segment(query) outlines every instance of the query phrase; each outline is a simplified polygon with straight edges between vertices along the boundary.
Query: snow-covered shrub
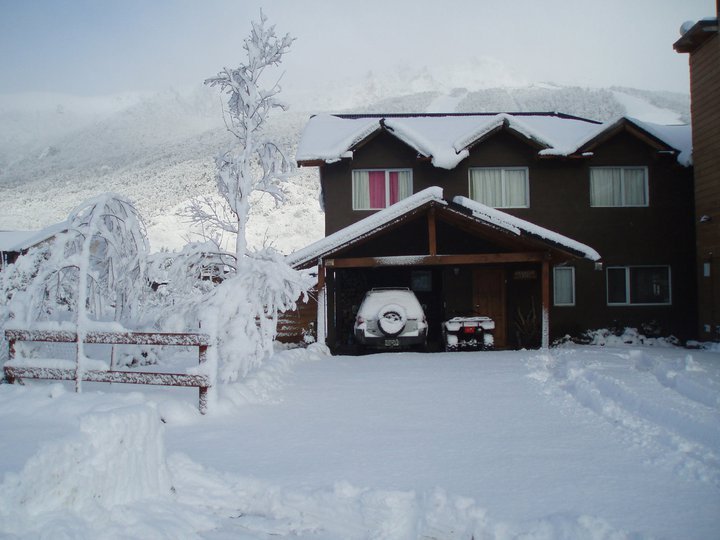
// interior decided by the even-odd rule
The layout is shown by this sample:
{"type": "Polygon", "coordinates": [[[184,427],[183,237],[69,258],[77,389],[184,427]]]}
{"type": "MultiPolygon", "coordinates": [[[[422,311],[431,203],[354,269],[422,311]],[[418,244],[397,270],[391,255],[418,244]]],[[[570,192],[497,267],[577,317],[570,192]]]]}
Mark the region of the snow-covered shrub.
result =
{"type": "Polygon", "coordinates": [[[145,325],[168,331],[189,331],[198,329],[198,308],[205,302],[205,296],[212,292],[219,283],[234,275],[236,270],[235,257],[219,249],[213,242],[194,242],[186,245],[180,252],[172,253],[163,252],[150,255],[148,262],[148,275],[153,293],[147,295],[146,302],[145,325]]]}
{"type": "MultiPolygon", "coordinates": [[[[27,290],[33,280],[38,274],[42,265],[49,257],[50,245],[45,244],[32,248],[24,255],[18,258],[14,263],[4,267],[0,273],[0,330],[4,328],[7,323],[18,316],[24,315],[23,305],[19,298],[15,298],[16,295],[24,296],[23,292],[27,290]]],[[[7,344],[4,338],[4,332],[0,332],[0,362],[6,360],[7,352],[7,344]]]]}
{"type": "Polygon", "coordinates": [[[125,197],[113,194],[102,194],[81,204],[69,215],[67,230],[58,234],[45,246],[32,249],[18,260],[15,271],[9,278],[14,291],[8,305],[9,316],[27,324],[41,320],[59,320],[89,316],[97,320],[129,321],[137,317],[145,287],[145,263],[148,248],[143,221],[133,206],[125,197]]]}
{"type": "Polygon", "coordinates": [[[210,352],[218,363],[218,374],[222,382],[232,382],[245,375],[273,352],[273,342],[276,331],[278,313],[296,308],[297,299],[307,300],[307,292],[315,281],[309,274],[292,269],[285,262],[283,256],[272,250],[263,250],[244,258],[239,265],[236,275],[222,282],[204,297],[198,311],[203,331],[209,332],[215,342],[210,352]]]}
{"type": "Polygon", "coordinates": [[[552,346],[565,346],[579,344],[601,346],[624,346],[629,345],[636,346],[641,345],[670,347],[682,345],[676,337],[672,335],[664,337],[660,336],[649,337],[635,329],[637,328],[626,327],[624,328],[605,328],[585,331],[581,335],[573,337],[567,334],[554,342],[552,346]]]}

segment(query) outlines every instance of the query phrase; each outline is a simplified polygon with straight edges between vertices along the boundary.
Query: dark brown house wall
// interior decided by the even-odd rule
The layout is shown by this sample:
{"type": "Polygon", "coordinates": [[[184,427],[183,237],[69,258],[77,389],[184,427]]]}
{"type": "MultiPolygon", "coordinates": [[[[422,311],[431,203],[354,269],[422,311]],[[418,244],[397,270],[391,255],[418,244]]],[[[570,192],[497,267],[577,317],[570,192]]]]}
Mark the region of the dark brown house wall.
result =
{"type": "Polygon", "coordinates": [[[710,217],[697,224],[697,250],[699,318],[699,337],[704,340],[711,339],[720,340],[720,68],[720,37],[716,34],[690,54],[691,106],[693,129],[693,154],[695,174],[695,193],[696,215],[698,220],[703,216],[710,217]],[[710,266],[707,273],[706,263],[710,266]]]}
{"type": "Polygon", "coordinates": [[[692,194],[693,186],[691,170],[678,165],[674,157],[659,153],[625,131],[596,149],[591,159],[571,161],[552,160],[540,163],[530,171],[531,196],[529,209],[508,210],[508,212],[571,237],[596,249],[603,256],[604,271],[594,270],[594,265],[587,263],[576,264],[576,305],[572,307],[557,307],[552,310],[553,334],[575,333],[579,325],[595,328],[612,324],[637,327],[653,323],[664,333],[673,333],[683,338],[694,336],[695,276],[693,257],[694,239],[692,194]],[[606,298],[606,267],[625,265],[670,265],[672,301],[670,306],[608,306],[606,298]],[[597,166],[648,166],[649,207],[615,208],[590,207],[590,168],[597,166]]]}
{"type": "Polygon", "coordinates": [[[506,131],[501,131],[475,146],[467,158],[451,171],[433,167],[429,162],[417,160],[417,152],[387,133],[377,136],[355,152],[354,159],[323,166],[321,176],[326,215],[326,233],[330,234],[371,214],[352,210],[351,193],[351,170],[358,168],[411,168],[413,172],[413,191],[417,192],[431,186],[442,186],[445,200],[451,200],[455,195],[469,196],[469,167],[516,166],[529,167],[530,207],[526,209],[505,209],[508,213],[558,232],[592,247],[603,256],[604,266],[667,265],[671,267],[672,304],[668,306],[608,306],[606,298],[606,270],[596,270],[591,262],[576,262],[576,305],[571,307],[554,307],[551,312],[553,337],[614,324],[635,327],[655,322],[663,333],[673,333],[683,338],[692,337],[695,329],[695,278],[692,170],[678,165],[674,156],[660,153],[628,132],[622,131],[595,149],[592,157],[580,159],[538,157],[536,147],[506,131]],[[649,181],[649,206],[638,208],[590,208],[590,166],[647,166],[649,181]]]}
{"type": "MultiPolygon", "coordinates": [[[[341,161],[333,164],[322,166],[320,170],[323,204],[325,211],[325,234],[328,235],[341,229],[374,213],[376,211],[353,211],[352,206],[352,169],[392,168],[418,168],[417,152],[391,135],[383,132],[370,140],[355,152],[354,159],[341,161]]],[[[421,172],[414,169],[413,174],[415,183],[421,172]]],[[[418,191],[417,184],[414,184],[414,191],[418,191]]],[[[428,165],[429,170],[433,168],[428,165]]]]}

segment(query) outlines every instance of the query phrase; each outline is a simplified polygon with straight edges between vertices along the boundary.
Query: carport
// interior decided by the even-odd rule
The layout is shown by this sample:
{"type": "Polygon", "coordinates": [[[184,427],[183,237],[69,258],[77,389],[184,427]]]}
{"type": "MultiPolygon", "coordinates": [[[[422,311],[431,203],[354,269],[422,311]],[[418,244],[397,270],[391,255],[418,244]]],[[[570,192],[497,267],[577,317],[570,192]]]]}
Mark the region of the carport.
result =
{"type": "Polygon", "coordinates": [[[441,321],[457,315],[484,315],[493,318],[496,324],[495,339],[497,348],[549,346],[549,313],[551,293],[550,267],[585,258],[588,265],[601,259],[596,251],[578,242],[500,211],[461,197],[446,202],[439,187],[427,189],[353,224],[289,256],[288,262],[296,268],[318,267],[318,341],[324,341],[335,353],[353,349],[352,327],[356,311],[366,291],[374,287],[400,286],[412,289],[424,306],[430,327],[430,346],[437,345],[441,321]]]}

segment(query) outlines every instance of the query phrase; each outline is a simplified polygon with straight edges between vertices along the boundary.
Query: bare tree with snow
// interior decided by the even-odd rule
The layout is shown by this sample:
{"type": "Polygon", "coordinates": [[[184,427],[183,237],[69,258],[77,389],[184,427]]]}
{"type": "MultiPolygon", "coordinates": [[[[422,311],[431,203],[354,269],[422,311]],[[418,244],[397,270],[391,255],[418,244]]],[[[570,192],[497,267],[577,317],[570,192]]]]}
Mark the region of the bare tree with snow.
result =
{"type": "Polygon", "coordinates": [[[287,34],[282,38],[276,35],[274,26],[267,24],[267,19],[261,11],[259,21],[252,22],[251,35],[244,40],[243,47],[247,56],[247,61],[235,69],[226,68],[205,81],[206,85],[218,87],[228,96],[224,113],[227,129],[236,138],[236,145],[216,158],[216,179],[219,192],[227,203],[234,221],[230,220],[206,201],[199,200],[193,201],[187,210],[193,222],[221,231],[236,234],[235,254],[240,266],[247,250],[247,242],[245,232],[250,210],[250,195],[254,192],[268,193],[277,203],[283,202],[284,196],[281,185],[292,171],[292,164],[285,156],[278,144],[266,138],[263,131],[271,110],[287,108],[276,98],[280,91],[279,80],[275,79],[267,88],[263,86],[268,69],[279,65],[294,39],[287,34]]]}

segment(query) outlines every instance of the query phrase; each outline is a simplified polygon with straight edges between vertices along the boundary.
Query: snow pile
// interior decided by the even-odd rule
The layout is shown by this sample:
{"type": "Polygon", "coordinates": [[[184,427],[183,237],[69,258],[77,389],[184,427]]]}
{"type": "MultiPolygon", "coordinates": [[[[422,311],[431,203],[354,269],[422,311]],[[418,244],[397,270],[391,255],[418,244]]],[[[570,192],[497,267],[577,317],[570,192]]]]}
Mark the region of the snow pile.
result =
{"type": "Polygon", "coordinates": [[[559,514],[528,522],[506,522],[493,520],[487,516],[487,510],[481,507],[471,498],[452,495],[439,488],[425,492],[382,490],[358,487],[346,482],[337,482],[331,489],[311,490],[288,490],[256,479],[227,476],[205,469],[180,454],[170,458],[170,466],[177,474],[178,502],[190,508],[213,507],[215,512],[232,518],[224,520],[224,532],[245,538],[296,537],[326,539],[342,538],[346,539],[413,540],[420,538],[451,540],[475,538],[502,540],[521,538],[525,540],[579,540],[640,540],[651,537],[617,530],[600,518],[584,515],[559,514]]]}
{"type": "Polygon", "coordinates": [[[154,504],[168,500],[171,496],[171,477],[166,463],[162,426],[157,411],[146,405],[137,405],[103,412],[95,412],[80,418],[79,433],[46,443],[25,465],[20,473],[8,473],[0,487],[0,531],[9,534],[24,534],[28,537],[41,536],[46,527],[53,528],[60,524],[69,534],[76,526],[96,528],[98,534],[106,521],[123,520],[116,510],[150,501],[154,504]]]}
{"type": "Polygon", "coordinates": [[[554,343],[563,347],[564,345],[573,346],[575,342],[589,345],[600,346],[642,346],[675,347],[680,344],[679,340],[673,336],[661,337],[648,337],[635,328],[630,327],[626,327],[621,330],[605,328],[585,331],[580,338],[575,340],[568,335],[554,343]]]}

